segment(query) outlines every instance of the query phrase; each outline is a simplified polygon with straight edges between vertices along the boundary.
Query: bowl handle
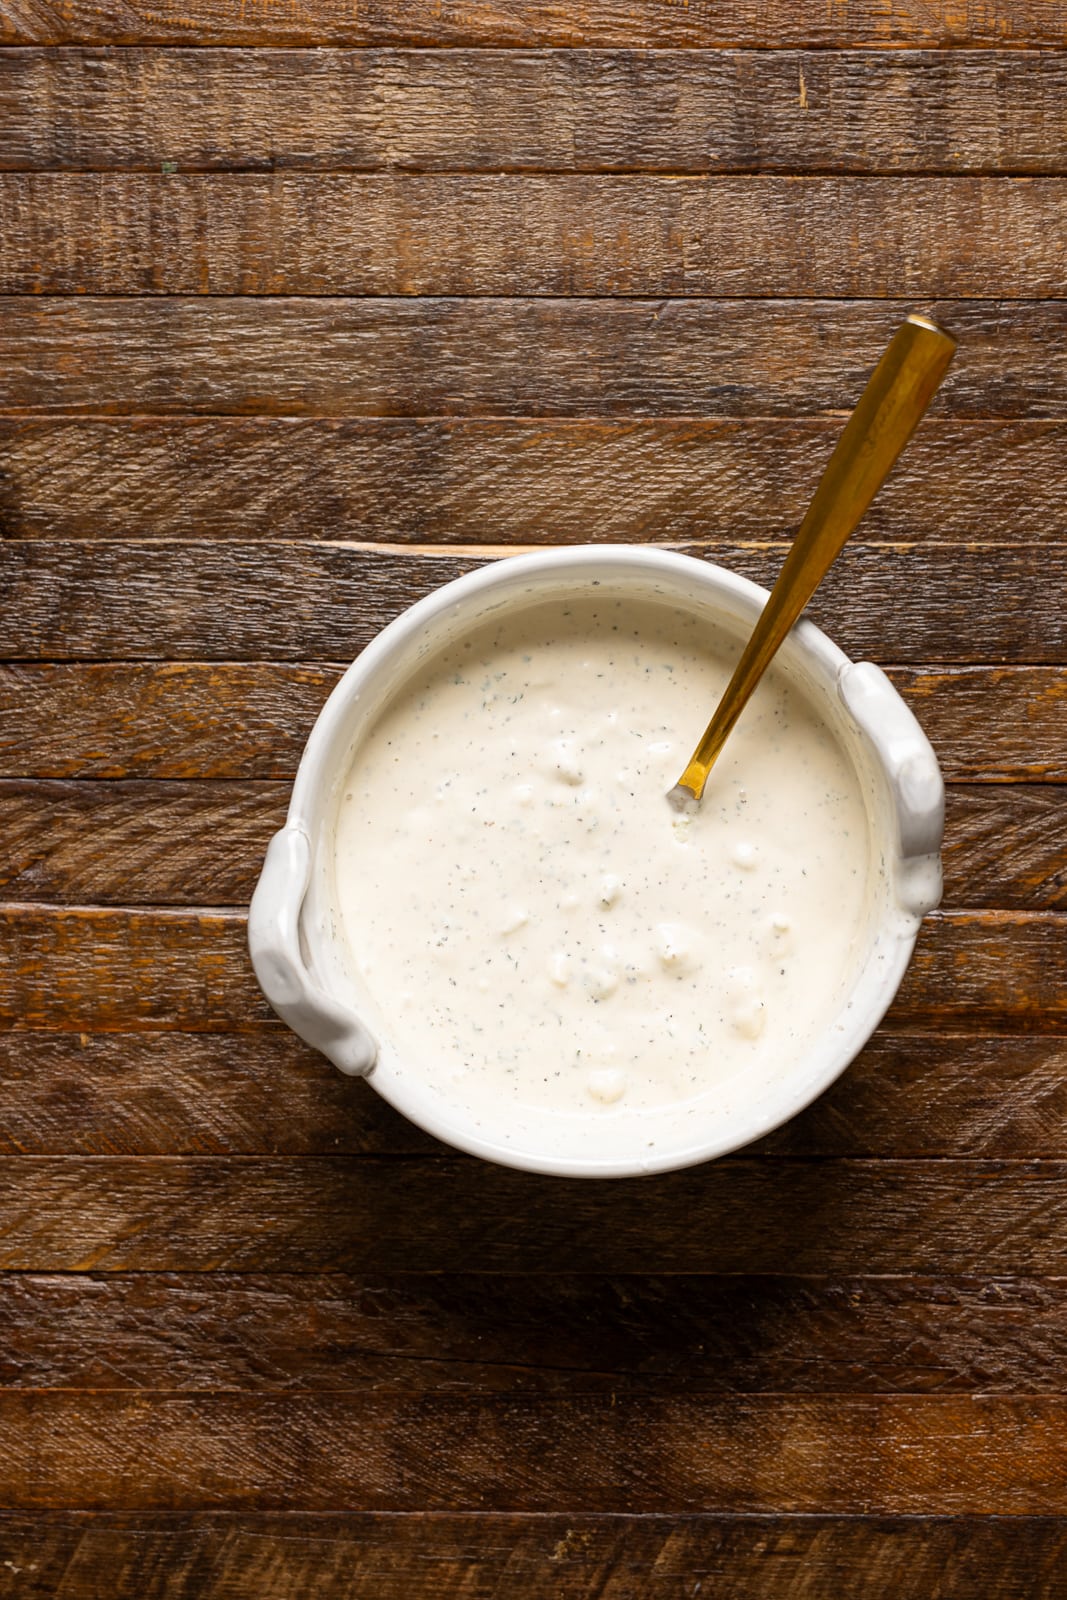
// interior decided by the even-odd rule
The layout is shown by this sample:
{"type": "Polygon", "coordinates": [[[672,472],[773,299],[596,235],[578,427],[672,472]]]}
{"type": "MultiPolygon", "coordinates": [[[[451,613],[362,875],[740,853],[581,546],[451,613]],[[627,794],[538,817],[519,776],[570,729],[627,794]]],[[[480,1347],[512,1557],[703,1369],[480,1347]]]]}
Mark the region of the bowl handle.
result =
{"type": "Polygon", "coordinates": [[[939,905],[942,887],[940,854],[944,825],[944,785],[936,756],[918,721],[883,672],[871,662],[862,662],[844,667],[837,682],[841,698],[868,740],[876,749],[888,777],[897,824],[900,859],[896,865],[895,881],[898,899],[905,910],[918,918],[939,905]]]}
{"type": "Polygon", "coordinates": [[[327,1056],[344,1074],[365,1075],[373,1066],[378,1049],[373,1038],[357,1016],[330,997],[315,982],[306,965],[300,948],[299,917],[310,878],[311,848],[309,837],[300,827],[289,825],[274,835],[268,847],[265,862],[250,905],[248,923],[249,950],[258,981],[272,1008],[301,1038],[327,1056]]]}

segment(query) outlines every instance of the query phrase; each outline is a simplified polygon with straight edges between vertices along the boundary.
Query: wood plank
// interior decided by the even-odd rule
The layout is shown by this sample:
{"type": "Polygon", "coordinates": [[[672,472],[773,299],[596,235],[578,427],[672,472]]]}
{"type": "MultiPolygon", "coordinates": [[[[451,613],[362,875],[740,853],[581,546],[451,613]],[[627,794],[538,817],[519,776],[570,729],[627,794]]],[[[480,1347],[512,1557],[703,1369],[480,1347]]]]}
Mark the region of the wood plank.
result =
{"type": "MultiPolygon", "coordinates": [[[[169,1033],[163,1050],[157,1035],[19,1031],[0,1039],[0,1152],[9,1154],[280,1155],[448,1153],[389,1107],[366,1085],[345,1078],[288,1032],[252,1035],[169,1033]]],[[[928,1158],[951,1157],[1067,1159],[1067,1049],[1062,1038],[922,1034],[882,1030],[832,1088],[799,1117],[749,1150],[754,1155],[928,1158]]]]}
{"type": "MultiPolygon", "coordinates": [[[[0,552],[0,578],[7,601],[0,631],[0,649],[9,658],[88,658],[121,653],[130,659],[225,657],[230,660],[354,656],[389,619],[433,588],[481,564],[475,556],[351,548],[109,544],[84,553],[36,542],[0,552]]],[[[995,660],[1051,664],[1061,660],[1067,634],[1043,601],[1067,582],[1065,545],[1048,545],[1037,564],[1025,548],[983,547],[965,605],[959,597],[958,566],[976,552],[948,545],[883,548],[854,544],[828,578],[812,609],[817,618],[854,655],[867,653],[901,662],[995,660]],[[921,562],[921,599],[903,615],[894,603],[910,567],[921,562]]],[[[787,546],[722,547],[703,544],[687,553],[716,560],[768,586],[776,577],[787,546]]]]}
{"type": "Polygon", "coordinates": [[[690,47],[816,45],[926,46],[930,45],[1027,46],[1067,43],[1067,28],[1059,7],[1044,0],[986,0],[961,6],[957,0],[896,0],[890,10],[879,0],[843,0],[829,12],[822,0],[736,0],[710,8],[653,0],[580,0],[564,8],[545,0],[480,0],[475,4],[428,9],[406,0],[303,0],[299,8],[280,8],[266,0],[248,0],[237,10],[224,0],[128,0],[119,8],[92,0],[4,0],[0,8],[0,41],[13,44],[90,43],[115,44],[283,45],[550,46],[690,47]]]}
{"type": "Polygon", "coordinates": [[[980,748],[984,738],[987,748],[997,747],[996,770],[1004,778],[1056,780],[1059,774],[1067,775],[1067,762],[1061,763],[1055,726],[1064,722],[1060,697],[1067,691],[1067,677],[1048,669],[984,669],[962,667],[926,670],[891,669],[890,676],[919,718],[937,750],[944,775],[949,780],[987,779],[994,764],[980,748]],[[1000,749],[1000,714],[1017,708],[1026,725],[1011,754],[1000,749]]]}
{"type": "MultiPolygon", "coordinates": [[[[592,542],[738,542],[793,537],[841,426],[837,419],[460,420],[231,418],[18,419],[0,416],[0,535],[3,539],[187,537],[242,540],[363,538],[380,542],[484,545],[592,542]]],[[[1046,421],[978,421],[928,418],[865,517],[862,539],[1000,541],[1032,546],[1067,537],[1067,423],[1046,421]]]]}
{"type": "Polygon", "coordinates": [[[627,1512],[637,1500],[651,1513],[705,1510],[933,1514],[1062,1514],[1067,1503],[1067,1400],[1059,1397],[631,1397],[620,1407],[611,1397],[495,1396],[473,1401],[463,1396],[265,1395],[8,1394],[0,1395],[0,1493],[11,1510],[74,1504],[88,1509],[509,1510],[627,1512]]]}
{"type": "MultiPolygon", "coordinates": [[[[314,544],[192,542],[79,544],[26,541],[0,547],[0,590],[6,599],[0,619],[0,654],[8,660],[121,658],[131,660],[332,660],[352,658],[401,610],[445,582],[482,564],[477,555],[314,544]]],[[[1061,664],[1067,654],[1067,612],[1048,597],[1067,593],[1067,544],[1045,544],[1038,561],[1026,546],[870,545],[856,540],[843,552],[809,608],[810,615],[852,656],[904,664],[951,663],[1061,664]],[[902,585],[910,599],[900,605],[902,585]]],[[[684,548],[769,587],[777,577],[789,545],[702,545],[684,548]]]]}
{"type": "Polygon", "coordinates": [[[863,1600],[928,1600],[936,1594],[996,1596],[996,1600],[1058,1600],[1067,1540],[1067,1521],[1053,1517],[980,1518],[680,1515],[365,1514],[207,1513],[100,1514],[65,1512],[0,1512],[0,1538],[19,1572],[7,1592],[27,1594],[24,1575],[33,1573],[40,1593],[89,1600],[105,1591],[112,1600],[262,1600],[265,1593],[282,1600],[412,1600],[482,1600],[507,1593],[529,1600],[633,1600],[634,1595],[713,1592],[717,1600],[808,1600],[862,1588],[863,1600]]]}
{"type": "MultiPolygon", "coordinates": [[[[192,543],[82,544],[28,541],[0,548],[0,589],[6,601],[0,627],[0,655],[6,659],[59,658],[189,659],[338,661],[352,659],[391,618],[436,587],[483,564],[477,556],[298,545],[192,543]]],[[[1060,558],[1067,574],[1067,547],[1060,558]]]]}
{"type": "Polygon", "coordinates": [[[341,674],[341,668],[178,663],[161,666],[118,664],[48,667],[0,666],[0,764],[5,775],[190,778],[291,778],[318,711],[341,674]]]}
{"type": "Polygon", "coordinates": [[[244,916],[233,913],[87,911],[13,907],[0,911],[0,947],[4,954],[4,970],[0,978],[0,1018],[11,1027],[120,1030],[126,1029],[256,1032],[281,1026],[259,991],[247,953],[244,916]]]}
{"type": "Polygon", "coordinates": [[[1052,52],[851,50],[655,51],[218,50],[8,50],[0,59],[0,170],[181,170],[465,171],[862,172],[1062,172],[1067,141],[1067,61],[1052,52]]]}
{"type": "Polygon", "coordinates": [[[1062,1353],[1067,1325],[1067,1281],[1062,1279],[968,1278],[597,1277],[565,1273],[508,1276],[152,1274],[7,1274],[0,1285],[0,1382],[5,1390],[309,1393],[336,1392],[491,1395],[868,1394],[1063,1394],[1062,1353]]]}
{"type": "Polygon", "coordinates": [[[801,1115],[750,1148],[747,1154],[800,1157],[965,1156],[1059,1158],[1067,1144],[1063,1131],[1067,1099],[1067,1042],[1061,1038],[975,1038],[941,1032],[926,1035],[897,1032],[892,1017],[837,1083],[801,1115]]]}
{"type": "MultiPolygon", "coordinates": [[[[56,908],[18,905],[0,907],[0,948],[6,959],[0,974],[0,1020],[13,1028],[102,1031],[171,1030],[199,1032],[252,1032],[281,1027],[258,990],[245,947],[245,917],[239,913],[56,908]]],[[[927,918],[908,973],[889,1016],[897,1026],[937,1029],[948,1024],[958,1031],[1067,1031],[1067,942],[1061,913],[942,912],[927,918]]]]}
{"type": "MultiPolygon", "coordinates": [[[[250,900],[270,835],[285,822],[289,785],[204,782],[92,782],[0,780],[0,835],[4,840],[4,860],[0,865],[0,896],[10,900],[133,905],[143,903],[185,906],[237,906],[250,900]]],[[[1040,872],[1037,854],[1046,838],[1045,828],[1024,826],[1031,872],[1040,872]]],[[[1005,812],[1000,804],[985,833],[995,850],[1005,812]]]]}
{"type": "MultiPolygon", "coordinates": [[[[6,962],[0,973],[0,1020],[13,1028],[102,1031],[257,1032],[282,1026],[260,993],[246,951],[244,916],[238,913],[60,908],[0,905],[0,947],[6,962]]],[[[1010,912],[939,912],[926,919],[914,957],[889,1016],[897,1027],[951,1028],[963,1032],[1067,1032],[1067,944],[1063,914],[1010,912]]]]}
{"type": "Polygon", "coordinates": [[[1064,842],[1067,838],[1066,793],[1054,786],[959,786],[952,786],[948,792],[943,868],[945,877],[945,904],[950,907],[1005,907],[1067,910],[1067,865],[1064,842]]]}
{"type": "MultiPolygon", "coordinates": [[[[283,783],[251,783],[0,779],[0,830],[7,858],[0,865],[0,898],[47,903],[200,906],[244,905],[251,896],[270,835],[283,824],[290,791],[283,783]]],[[[949,790],[944,854],[945,906],[951,909],[1067,910],[1067,871],[1063,843],[1067,826],[1067,789],[1054,785],[954,785],[949,790]]]]}
{"type": "MultiPolygon", "coordinates": [[[[909,301],[802,301],[517,299],[116,299],[4,297],[0,299],[0,410],[34,412],[387,415],[688,416],[794,415],[849,409],[896,325],[915,305],[909,301]]],[[[925,307],[958,335],[962,352],[934,403],[937,414],[960,416],[1067,416],[1067,300],[1040,302],[935,302],[925,307]]]]}
{"type": "MultiPolygon", "coordinates": [[[[444,1148],[391,1109],[367,1085],[345,1078],[288,1032],[251,1035],[169,1033],[163,1049],[157,1034],[91,1034],[19,1030],[0,1039],[0,1152],[12,1155],[283,1155],[447,1153],[444,1148]]],[[[747,1152],[756,1155],[928,1158],[949,1157],[1067,1159],[1067,1047],[1062,1037],[989,1037],[881,1031],[833,1088],[804,1113],[747,1152]]]]}
{"type": "Polygon", "coordinates": [[[171,176],[91,174],[0,174],[0,292],[9,295],[423,295],[866,297],[1037,298],[1061,293],[1067,261],[1061,227],[1067,208],[1067,178],[855,177],[441,176],[255,175],[171,176]]]}
{"type": "Polygon", "coordinates": [[[683,1172],[637,1181],[550,1180],[473,1160],[413,1156],[403,1160],[369,1157],[17,1157],[0,1157],[0,1192],[7,1221],[0,1245],[0,1266],[21,1271],[468,1273],[655,1273],[848,1276],[858,1267],[873,1275],[1063,1276],[1067,1270],[1067,1162],[725,1159],[683,1172]]]}
{"type": "MultiPolygon", "coordinates": [[[[227,1034],[109,1034],[9,1031],[0,1040],[0,1152],[7,1154],[166,1155],[186,1154],[251,1155],[383,1154],[442,1153],[446,1149],[390,1108],[363,1082],[346,1078],[291,1033],[227,1034]]],[[[1049,1147],[1059,1142],[1051,1130],[1042,1142],[1035,1129],[1054,1115],[1057,1045],[1041,1059],[1031,1059],[1026,1041],[1004,1066],[1009,1079],[1018,1077],[1022,1084],[1012,1099],[1022,1128],[1049,1147]]],[[[987,1108],[980,1113],[996,1145],[997,1137],[987,1108]]],[[[1005,1131],[1001,1141],[1011,1147],[1012,1135],[1005,1131]]]]}
{"type": "MultiPolygon", "coordinates": [[[[0,665],[0,777],[124,779],[292,779],[310,729],[343,668],[281,663],[145,663],[47,664],[0,665]]],[[[957,667],[891,669],[890,676],[921,719],[949,781],[1067,781],[1067,670],[1059,667],[957,667]]]]}

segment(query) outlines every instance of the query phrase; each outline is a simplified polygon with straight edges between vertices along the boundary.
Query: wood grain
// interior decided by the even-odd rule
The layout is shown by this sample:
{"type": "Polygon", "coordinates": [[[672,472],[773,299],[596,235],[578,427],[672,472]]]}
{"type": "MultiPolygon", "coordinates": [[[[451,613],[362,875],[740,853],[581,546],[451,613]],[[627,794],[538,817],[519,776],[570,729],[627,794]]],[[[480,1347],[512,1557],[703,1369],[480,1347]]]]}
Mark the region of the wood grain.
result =
{"type": "MultiPolygon", "coordinates": [[[[288,1032],[253,1034],[97,1034],[19,1030],[0,1040],[0,1152],[12,1155],[277,1155],[372,1154],[396,1156],[448,1152],[389,1107],[368,1085],[345,1078],[288,1032]]],[[[990,1037],[881,1031],[830,1091],[783,1128],[748,1150],[751,1155],[926,1158],[961,1157],[1067,1159],[1067,1046],[1062,1037],[990,1037]]]]}
{"type": "Polygon", "coordinates": [[[943,854],[946,905],[962,907],[999,906],[1019,908],[1067,910],[1067,817],[1063,816],[1067,795],[1054,786],[958,786],[951,787],[947,796],[946,833],[943,854]]]}
{"type": "MultiPolygon", "coordinates": [[[[100,1034],[8,1030],[0,1042],[0,1152],[8,1154],[162,1155],[274,1155],[442,1153],[445,1149],[398,1114],[363,1082],[346,1078],[288,1031],[255,1034],[155,1033],[100,1034]]],[[[1062,1071],[1056,1044],[1035,1059],[1026,1040],[1003,1066],[1019,1086],[1013,1098],[1020,1127],[1032,1132],[1055,1116],[1054,1074],[1062,1071]]],[[[983,1120],[995,1147],[998,1137],[987,1108],[978,1110],[975,1125],[983,1120]]],[[[1006,1121],[1001,1141],[1014,1154],[1006,1121]]],[[[1051,1131],[1043,1142],[1051,1148],[1059,1143],[1051,1131]]]]}
{"type": "MultiPolygon", "coordinates": [[[[6,970],[0,973],[0,1017],[11,1027],[112,1031],[130,1029],[246,1032],[281,1026],[258,990],[246,952],[244,917],[236,913],[62,909],[14,906],[0,909],[0,946],[6,955],[6,970]]],[[[897,1024],[936,1027],[948,1021],[961,1029],[1060,1031],[1067,1016],[1062,918],[1052,913],[940,913],[929,919],[891,1015],[897,1024]]]]}
{"type": "MultiPolygon", "coordinates": [[[[284,823],[289,797],[288,785],[197,782],[40,782],[0,779],[0,836],[4,841],[4,859],[0,866],[0,896],[7,899],[51,902],[219,906],[244,905],[250,899],[270,835],[284,823]]],[[[1038,853],[1047,837],[1045,827],[1028,826],[1033,808],[1027,806],[1027,815],[1017,832],[1032,840],[1029,853],[1030,872],[1040,872],[1038,853]]],[[[982,834],[995,849],[1006,813],[993,790],[995,812],[982,834]]]]}
{"type": "Polygon", "coordinates": [[[595,51],[170,50],[10,50],[0,57],[0,170],[152,170],[245,170],[536,171],[791,172],[1063,172],[1067,141],[1067,61],[1058,53],[851,51],[595,51]]]}
{"type": "Polygon", "coordinates": [[[621,1406],[610,1397],[492,1396],[473,1404],[463,1396],[263,1395],[8,1394],[0,1394],[0,1492],[11,1510],[69,1504],[89,1509],[528,1510],[627,1511],[638,1496],[649,1513],[707,1510],[940,1514],[1063,1514],[1067,1465],[1067,1400],[1060,1397],[631,1397],[621,1406]]]}
{"type": "MultiPolygon", "coordinates": [[[[344,668],[280,663],[109,663],[0,665],[0,777],[199,780],[291,780],[313,723],[344,668]]],[[[1061,667],[959,667],[891,669],[890,676],[916,712],[935,747],[948,781],[1067,781],[1067,671],[1061,667]]]]}
{"type": "Polygon", "coordinates": [[[1061,697],[1067,690],[1067,675],[1051,669],[982,669],[964,667],[925,671],[892,670],[890,675],[934,742],[945,777],[951,780],[984,779],[993,776],[1026,780],[1055,781],[1067,772],[1067,762],[1061,762],[1055,727],[1063,722],[1061,697]],[[1000,733],[1008,734],[1006,720],[1016,714],[1022,719],[1013,736],[1005,739],[1002,752],[1000,733]],[[992,762],[986,752],[994,748],[998,753],[992,762]]]}
{"type": "Polygon", "coordinates": [[[472,0],[470,4],[0,0],[0,478],[0,838],[0,1056],[0,1520],[0,1597],[435,1600],[721,1599],[1059,1599],[1067,1540],[1067,949],[1065,577],[1067,14],[1045,0],[884,1],[472,0]],[[850,652],[884,661],[934,739],[949,778],[945,913],[930,919],[887,1026],[808,1112],[735,1158],[642,1184],[554,1182],[472,1161],[435,1143],[280,1027],[250,974],[243,909],[309,728],[343,665],[392,614],[440,581],[514,546],[617,539],[681,545],[769,579],[850,404],[902,313],[929,309],[961,336],[960,358],[936,410],[816,610],[850,652]]]}
{"type": "Polygon", "coordinates": [[[862,1394],[1062,1394],[1067,1285],[1064,1279],[968,1278],[597,1277],[562,1272],[540,1276],[276,1274],[8,1274],[0,1287],[0,1382],[5,1390],[342,1393],[495,1395],[862,1394]]]}
{"type": "Polygon", "coordinates": [[[0,1190],[6,1219],[0,1261],[5,1270],[47,1271],[446,1273],[659,1273],[848,1276],[862,1261],[864,1274],[1063,1276],[1067,1270],[1067,1162],[780,1160],[732,1158],[640,1182],[547,1179],[470,1159],[343,1157],[0,1157],[0,1190]]]}
{"type": "MultiPolygon", "coordinates": [[[[0,627],[0,655],[7,659],[66,658],[185,659],[346,661],[357,655],[386,622],[437,586],[481,565],[477,556],[310,546],[164,543],[79,545],[28,541],[0,547],[0,589],[6,601],[0,627]]],[[[1060,558],[1067,573],[1067,547],[1060,558]]]]}
{"type": "MultiPolygon", "coordinates": [[[[152,910],[58,909],[30,905],[0,907],[0,947],[6,962],[0,973],[0,1020],[13,1028],[101,1031],[152,1030],[252,1032],[281,1027],[258,990],[245,947],[245,918],[238,913],[152,910]]],[[[897,1026],[938,1029],[947,1025],[964,1032],[1067,1032],[1067,941],[1061,913],[977,912],[936,913],[925,922],[916,952],[889,1016],[897,1026]]]]}
{"type": "MultiPolygon", "coordinates": [[[[97,543],[89,545],[27,541],[0,547],[0,654],[8,660],[124,658],[128,660],[333,660],[353,658],[400,611],[441,584],[482,564],[469,554],[276,543],[97,543]]],[[[1044,545],[1040,563],[1025,546],[870,545],[852,541],[818,590],[808,612],[851,656],[905,664],[993,662],[1058,665],[1067,657],[1067,611],[1048,602],[1049,594],[1067,594],[1067,543],[1044,545]],[[903,585],[909,596],[907,606],[899,602],[903,585]]],[[[703,545],[683,547],[769,587],[780,570],[788,544],[703,545]]]]}
{"type": "Polygon", "coordinates": [[[671,178],[636,176],[158,176],[93,174],[0,175],[0,292],[5,294],[354,295],[686,296],[1034,298],[1063,291],[1067,261],[1061,226],[1067,211],[1067,178],[671,178]]]}
{"type": "MultiPolygon", "coordinates": [[[[243,540],[364,538],[380,542],[477,545],[621,541],[734,543],[792,537],[840,430],[838,419],[461,420],[228,418],[18,419],[0,416],[0,538],[8,540],[185,537],[243,540]]],[[[863,541],[1002,541],[1032,548],[1067,537],[1067,423],[1047,421],[978,421],[928,418],[862,522],[863,541]]]]}
{"type": "Polygon", "coordinates": [[[282,1026],[259,991],[247,953],[244,917],[237,914],[63,910],[11,907],[0,911],[0,947],[4,954],[4,973],[0,980],[0,1018],[10,1026],[118,1030],[187,1029],[193,1031],[259,1031],[282,1026]]]}
{"type": "Polygon", "coordinates": [[[659,0],[579,0],[563,9],[547,0],[480,0],[474,4],[427,7],[405,0],[304,0],[299,8],[279,8],[268,0],[248,0],[237,10],[224,0],[126,0],[120,9],[94,0],[1,0],[0,40],[11,43],[290,45],[549,46],[693,47],[868,44],[873,46],[978,45],[1024,46],[1067,43],[1067,30],[1058,7],[1041,0],[899,0],[889,10],[877,0],[845,0],[829,12],[822,0],[735,0],[714,9],[659,0]]]}
{"type": "Polygon", "coordinates": [[[283,1600],[314,1594],[322,1600],[409,1600],[415,1590],[427,1600],[488,1600],[506,1590],[533,1600],[630,1600],[655,1586],[671,1596],[710,1583],[718,1600],[763,1600],[770,1584],[779,1600],[808,1600],[862,1579],[865,1600],[926,1600],[937,1591],[996,1595],[998,1600],[1056,1600],[1067,1528],[1060,1518],[887,1518],[697,1515],[636,1516],[447,1514],[121,1514],[0,1512],[0,1535],[20,1571],[0,1593],[34,1600],[60,1592],[74,1600],[106,1592],[119,1600],[261,1600],[266,1585],[283,1600]]]}
{"type": "Polygon", "coordinates": [[[1060,1154],[1063,1107],[1067,1091],[1063,1079],[1067,1045],[1062,1038],[969,1038],[945,1033],[896,1035],[883,1028],[833,1087],[793,1121],[750,1148],[749,1153],[773,1156],[984,1156],[1057,1158],[1060,1154]]]}
{"type": "MultiPolygon", "coordinates": [[[[12,900],[129,905],[228,906],[248,903],[271,835],[284,821],[290,791],[285,783],[253,783],[0,779],[0,830],[7,858],[0,865],[0,897],[12,900]]],[[[1053,785],[956,785],[949,788],[944,862],[946,907],[1067,911],[1067,863],[1063,842],[1067,816],[1067,789],[1053,785]]]]}
{"type": "Polygon", "coordinates": [[[693,1595],[697,1583],[721,1600],[810,1600],[862,1584],[863,1600],[928,1600],[935,1594],[991,1596],[999,1600],[1058,1600],[1067,1541],[1067,1521],[1054,1517],[979,1518],[681,1515],[362,1514],[162,1513],[0,1512],[0,1537],[18,1572],[0,1578],[0,1594],[20,1600],[88,1600],[106,1591],[111,1600],[260,1600],[268,1592],[282,1600],[412,1600],[491,1600],[505,1592],[533,1600],[627,1600],[659,1590],[669,1597],[693,1595]]]}
{"type": "MultiPolygon", "coordinates": [[[[18,1031],[0,1042],[1,1151],[10,1154],[190,1154],[273,1155],[446,1153],[444,1148],[394,1112],[366,1086],[344,1078],[291,1035],[170,1034],[163,1049],[157,1036],[18,1031]]],[[[1064,1122],[1065,1046],[1060,1038],[1022,1037],[987,1038],[883,1032],[872,1041],[840,1082],[801,1116],[751,1149],[755,1155],[925,1157],[958,1156],[1061,1158],[1067,1156],[1064,1122]]]]}
{"type": "Polygon", "coordinates": [[[292,778],[311,727],[342,668],[182,664],[150,665],[115,663],[90,666],[0,666],[0,765],[5,775],[190,778],[292,778]]]}
{"type": "MultiPolygon", "coordinates": [[[[120,299],[0,297],[0,409],[46,412],[383,415],[513,415],[689,416],[795,415],[849,409],[885,344],[913,302],[736,300],[440,299],[120,299]]],[[[958,416],[1067,416],[1067,300],[1035,302],[934,302],[924,307],[958,334],[962,352],[934,403],[937,413],[958,416]]]]}

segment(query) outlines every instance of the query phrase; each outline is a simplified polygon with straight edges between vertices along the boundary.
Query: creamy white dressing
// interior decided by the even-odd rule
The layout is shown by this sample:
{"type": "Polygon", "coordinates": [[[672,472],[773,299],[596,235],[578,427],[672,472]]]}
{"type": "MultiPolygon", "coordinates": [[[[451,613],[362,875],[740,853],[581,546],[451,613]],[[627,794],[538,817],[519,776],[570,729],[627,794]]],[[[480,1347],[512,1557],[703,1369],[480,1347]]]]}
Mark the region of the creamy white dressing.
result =
{"type": "Polygon", "coordinates": [[[340,801],[335,841],[335,892],[342,928],[361,987],[373,1000],[374,1024],[407,1065],[485,1123],[506,1123],[508,1106],[599,1117],[718,1095],[757,1066],[787,1069],[840,1008],[862,946],[872,870],[867,812],[852,763],[802,695],[774,668],[763,681],[715,767],[700,809],[681,818],[666,800],[726,682],[736,652],[696,620],[651,602],[605,599],[511,613],[436,656],[396,697],[359,746],[340,801]]]}

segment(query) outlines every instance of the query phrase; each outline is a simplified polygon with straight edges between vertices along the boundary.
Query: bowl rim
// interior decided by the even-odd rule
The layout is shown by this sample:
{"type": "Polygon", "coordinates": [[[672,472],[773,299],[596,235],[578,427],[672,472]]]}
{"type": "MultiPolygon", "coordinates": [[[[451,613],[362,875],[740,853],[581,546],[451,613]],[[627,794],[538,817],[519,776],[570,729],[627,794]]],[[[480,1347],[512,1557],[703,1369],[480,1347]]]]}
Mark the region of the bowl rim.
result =
{"type": "MultiPolygon", "coordinates": [[[[922,917],[889,899],[876,924],[886,947],[879,974],[872,976],[869,961],[860,968],[850,995],[866,982],[865,1005],[851,1009],[851,1025],[821,1034],[801,1062],[818,1061],[817,1069],[780,1077],[780,1092],[771,1099],[754,1099],[747,1118],[682,1147],[674,1146],[624,1158],[562,1155],[503,1144],[442,1112],[436,1095],[421,1093],[419,1075],[392,1070],[381,1061],[368,1069],[347,1067],[313,1024],[286,1016],[296,1031],[348,1071],[366,1070],[370,1085],[411,1122],[452,1147],[502,1165],[553,1176],[618,1178],[681,1170],[742,1148],[791,1120],[838,1079],[875,1030],[895,996],[914,947],[922,917]]],[[[712,562],[663,548],[607,544],[572,546],[499,558],[440,586],[399,614],[370,641],[331,691],[308,738],[295,776],[284,833],[304,835],[311,856],[320,795],[328,789],[335,743],[343,731],[352,701],[389,666],[400,660],[428,626],[446,614],[476,607],[491,591],[513,588],[520,607],[524,578],[661,576],[676,586],[680,577],[751,615],[753,621],[767,599],[767,589],[712,562]]],[[[862,670],[806,616],[796,624],[783,650],[800,657],[828,687],[841,685],[848,673],[862,670]]],[[[256,936],[250,914],[249,941],[256,973],[270,1001],[284,1017],[287,1009],[271,996],[262,939],[256,936]]],[[[882,770],[894,814],[899,808],[899,777],[888,769],[885,749],[869,749],[873,764],[882,770]]],[[[912,727],[941,783],[935,756],[914,717],[880,673],[876,674],[912,727]]],[[[902,860],[900,815],[895,814],[897,839],[877,839],[898,863],[902,860]]],[[[315,970],[315,929],[302,929],[315,970]]],[[[307,884],[306,876],[295,909],[298,926],[307,884]]],[[[852,710],[852,719],[863,736],[871,731],[852,710]]],[[[266,866],[255,895],[267,882],[266,866]]],[[[328,1003],[342,1009],[335,992],[328,1003]]],[[[828,1021],[840,1025],[844,1010],[828,1021]]]]}

